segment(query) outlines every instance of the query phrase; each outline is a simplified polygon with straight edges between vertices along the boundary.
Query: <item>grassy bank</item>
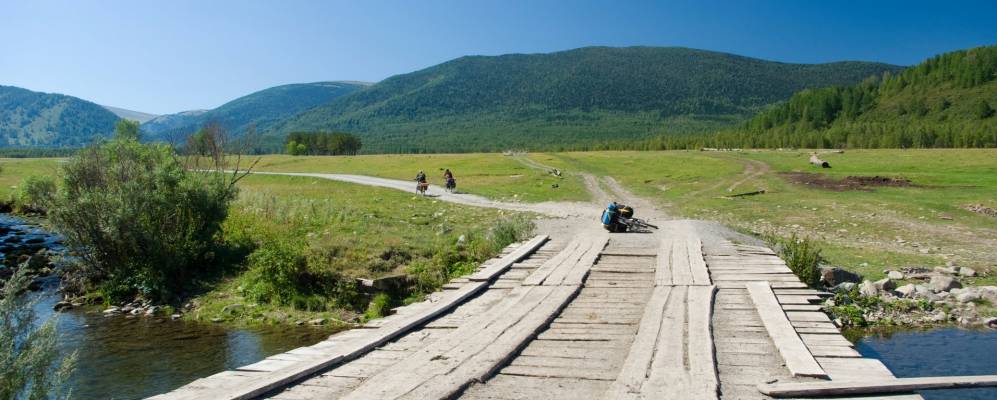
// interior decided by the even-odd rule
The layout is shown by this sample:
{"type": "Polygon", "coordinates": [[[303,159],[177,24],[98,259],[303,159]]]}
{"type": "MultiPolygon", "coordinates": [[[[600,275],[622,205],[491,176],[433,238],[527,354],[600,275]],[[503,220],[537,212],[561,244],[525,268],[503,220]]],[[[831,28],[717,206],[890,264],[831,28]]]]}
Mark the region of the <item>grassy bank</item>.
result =
{"type": "Polygon", "coordinates": [[[254,248],[244,267],[227,274],[212,290],[192,300],[198,306],[187,317],[200,320],[230,320],[252,323],[287,323],[320,319],[328,321],[359,321],[380,316],[391,307],[418,300],[450,279],[470,272],[481,262],[493,256],[506,245],[523,237],[531,228],[528,217],[495,210],[459,206],[392,190],[373,188],[315,178],[271,176],[252,176],[240,182],[240,195],[224,228],[225,240],[235,248],[254,248]],[[412,276],[412,281],[378,296],[357,285],[357,279],[373,279],[402,274],[412,276]],[[281,270],[286,263],[293,271],[281,270]]]}
{"type": "Polygon", "coordinates": [[[614,177],[637,194],[660,202],[675,215],[721,221],[744,231],[786,238],[796,234],[818,240],[828,261],[875,279],[882,277],[884,269],[908,266],[939,266],[950,260],[974,268],[986,276],[968,279],[969,284],[993,284],[997,279],[992,272],[997,266],[997,218],[965,210],[965,205],[976,204],[997,208],[997,150],[952,149],[948,150],[849,150],[842,154],[821,154],[833,167],[827,170],[808,165],[809,151],[701,152],[697,151],[530,154],[534,160],[570,171],[583,170],[614,177]],[[830,187],[850,176],[901,178],[910,181],[902,186],[830,187]],[[764,190],[765,194],[729,199],[722,196],[764,190]]]}

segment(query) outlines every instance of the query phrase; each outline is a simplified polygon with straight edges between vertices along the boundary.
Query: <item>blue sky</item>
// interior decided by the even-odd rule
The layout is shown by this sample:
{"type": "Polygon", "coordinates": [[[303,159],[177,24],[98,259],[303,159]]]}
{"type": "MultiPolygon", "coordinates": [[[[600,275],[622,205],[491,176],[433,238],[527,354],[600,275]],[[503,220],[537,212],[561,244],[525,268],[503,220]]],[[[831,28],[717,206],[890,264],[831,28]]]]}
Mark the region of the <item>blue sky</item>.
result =
{"type": "Polygon", "coordinates": [[[154,113],[168,113],[197,108],[212,108],[241,95],[279,84],[331,80],[377,81],[396,74],[418,70],[462,55],[548,52],[595,45],[618,46],[680,46],[727,52],[777,61],[811,63],[845,60],[867,60],[909,65],[938,53],[997,42],[997,1],[896,2],[846,1],[582,1],[566,2],[542,1],[291,1],[4,1],[0,2],[0,84],[73,95],[103,104],[154,113]]]}

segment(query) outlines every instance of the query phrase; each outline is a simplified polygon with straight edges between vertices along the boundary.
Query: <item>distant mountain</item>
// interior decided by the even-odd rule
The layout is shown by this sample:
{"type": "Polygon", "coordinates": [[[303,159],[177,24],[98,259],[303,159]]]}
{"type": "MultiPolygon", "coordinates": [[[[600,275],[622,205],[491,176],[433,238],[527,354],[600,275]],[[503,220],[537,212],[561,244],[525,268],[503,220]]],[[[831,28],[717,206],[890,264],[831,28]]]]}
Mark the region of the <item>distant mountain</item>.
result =
{"type": "Polygon", "coordinates": [[[741,129],[723,135],[745,146],[768,147],[997,147],[997,45],[951,52],[931,58],[898,74],[888,74],[881,78],[873,77],[857,85],[829,87],[798,92],[787,101],[769,109],[753,118],[741,129]]]}
{"type": "Polygon", "coordinates": [[[192,110],[171,114],[160,115],[141,124],[141,129],[146,133],[155,136],[162,136],[168,132],[183,132],[188,133],[197,129],[200,123],[200,117],[210,110],[192,110]]]}
{"type": "Polygon", "coordinates": [[[105,105],[101,107],[103,107],[107,109],[119,117],[123,119],[127,119],[143,123],[157,117],[157,115],[137,111],[129,110],[105,105]]]}
{"type": "Polygon", "coordinates": [[[113,131],[115,122],[119,120],[118,116],[102,106],[74,97],[58,94],[42,93],[11,86],[0,86],[0,147],[77,147],[91,143],[95,138],[109,136],[113,131]]]}
{"type": "Polygon", "coordinates": [[[208,122],[220,123],[232,136],[242,136],[251,126],[260,132],[269,131],[275,125],[294,115],[319,105],[327,103],[339,97],[353,92],[368,85],[360,82],[317,82],[311,83],[282,85],[266,89],[238,98],[211,110],[188,111],[182,113],[160,116],[143,124],[141,129],[152,138],[170,139],[170,136],[181,136],[195,131],[208,122]]]}
{"type": "Polygon", "coordinates": [[[619,48],[592,47],[546,54],[514,54],[499,56],[467,56],[411,73],[394,76],[372,86],[311,109],[274,126],[272,134],[311,130],[341,130],[361,134],[365,151],[492,151],[513,148],[568,148],[578,144],[627,140],[665,133],[703,132],[737,124],[774,102],[785,100],[800,89],[856,83],[867,77],[902,70],[901,66],[864,62],[840,62],[814,65],[781,63],[715,52],[682,48],[637,47],[619,48]]]}

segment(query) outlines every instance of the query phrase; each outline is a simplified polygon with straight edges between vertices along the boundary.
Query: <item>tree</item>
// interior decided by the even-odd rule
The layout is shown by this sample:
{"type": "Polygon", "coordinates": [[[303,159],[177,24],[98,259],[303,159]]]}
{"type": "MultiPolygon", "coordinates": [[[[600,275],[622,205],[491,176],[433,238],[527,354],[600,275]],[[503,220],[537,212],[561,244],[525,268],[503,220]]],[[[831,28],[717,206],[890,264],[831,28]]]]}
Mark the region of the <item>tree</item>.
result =
{"type": "MultiPolygon", "coordinates": [[[[229,203],[236,197],[236,183],[248,172],[240,170],[237,160],[231,173],[218,144],[207,158],[215,162],[208,171],[198,164],[199,155],[181,161],[172,147],[164,144],[142,144],[128,136],[118,136],[113,140],[83,149],[63,166],[62,183],[49,211],[50,220],[79,256],[80,264],[77,273],[82,280],[101,286],[111,301],[123,301],[137,293],[157,301],[170,301],[198,276],[211,270],[216,235],[227,216],[229,203]]],[[[208,131],[209,141],[216,144],[225,142],[208,131]]]]}
{"type": "Polygon", "coordinates": [[[995,111],[985,100],[982,99],[975,105],[974,109],[975,115],[980,119],[985,119],[990,117],[994,115],[995,111]]]}
{"type": "Polygon", "coordinates": [[[20,267],[0,290],[0,399],[21,399],[40,400],[50,398],[69,398],[68,394],[62,392],[62,384],[72,371],[75,365],[76,353],[60,359],[57,344],[57,334],[54,320],[50,319],[40,326],[37,325],[32,301],[28,301],[22,295],[31,280],[26,267],[20,267]]]}
{"type": "Polygon", "coordinates": [[[115,128],[114,137],[117,138],[139,140],[140,136],[139,122],[137,121],[122,119],[115,124],[115,128]]]}

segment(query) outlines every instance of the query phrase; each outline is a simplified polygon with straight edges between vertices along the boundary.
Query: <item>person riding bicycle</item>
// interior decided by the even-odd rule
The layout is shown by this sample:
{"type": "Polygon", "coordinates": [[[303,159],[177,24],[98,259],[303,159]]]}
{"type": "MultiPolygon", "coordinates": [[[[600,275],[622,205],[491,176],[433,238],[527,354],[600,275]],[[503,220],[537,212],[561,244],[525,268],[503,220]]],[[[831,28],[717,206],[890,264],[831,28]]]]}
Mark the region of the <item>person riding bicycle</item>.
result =
{"type": "Polygon", "coordinates": [[[448,169],[446,169],[443,175],[445,182],[445,186],[447,190],[453,191],[456,186],[456,181],[454,177],[452,172],[448,169]]]}
{"type": "Polygon", "coordinates": [[[633,215],[633,209],[628,206],[619,204],[614,201],[604,211],[601,218],[604,228],[611,232],[618,233],[626,232],[630,224],[630,219],[633,215]]]}
{"type": "Polygon", "coordinates": [[[423,172],[425,171],[420,170],[417,175],[415,179],[418,183],[422,184],[427,182],[427,178],[425,173],[423,172]]]}

